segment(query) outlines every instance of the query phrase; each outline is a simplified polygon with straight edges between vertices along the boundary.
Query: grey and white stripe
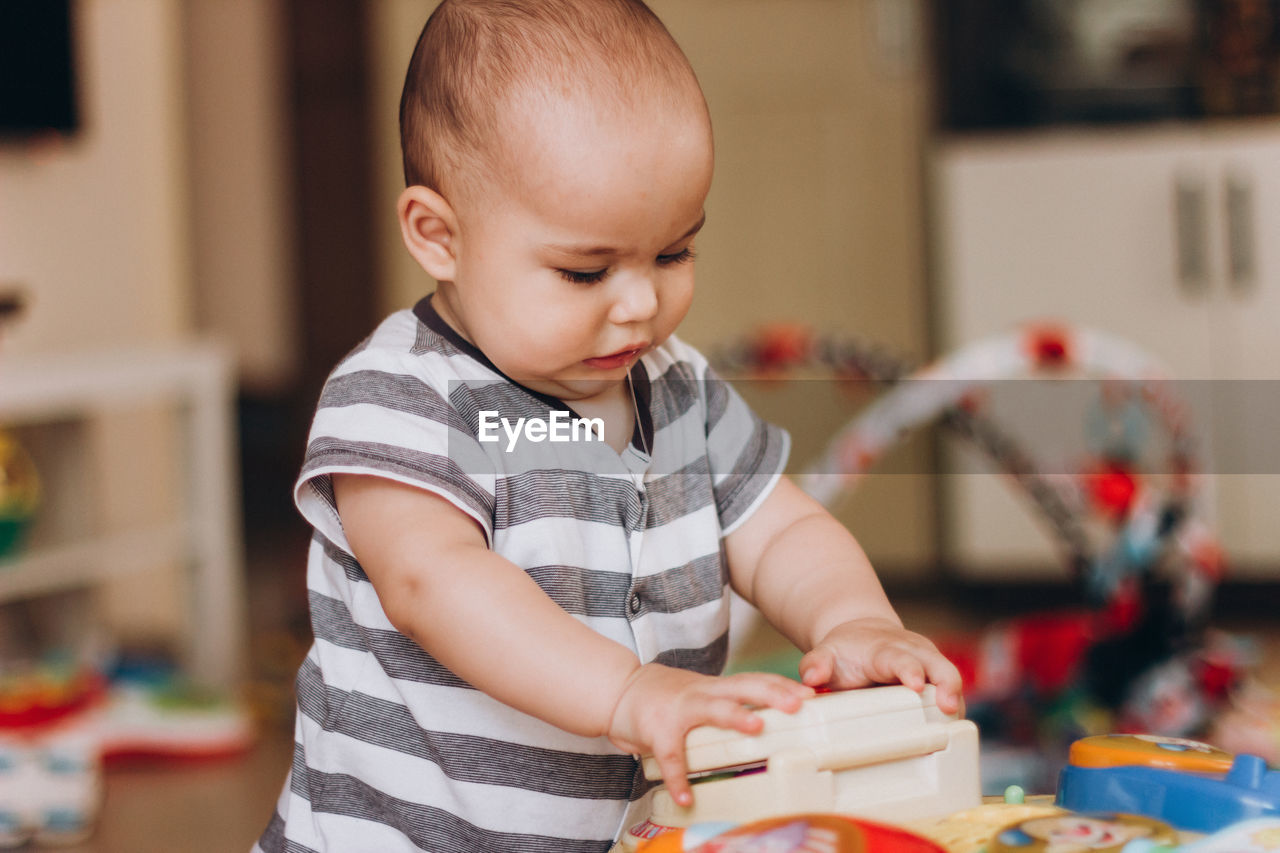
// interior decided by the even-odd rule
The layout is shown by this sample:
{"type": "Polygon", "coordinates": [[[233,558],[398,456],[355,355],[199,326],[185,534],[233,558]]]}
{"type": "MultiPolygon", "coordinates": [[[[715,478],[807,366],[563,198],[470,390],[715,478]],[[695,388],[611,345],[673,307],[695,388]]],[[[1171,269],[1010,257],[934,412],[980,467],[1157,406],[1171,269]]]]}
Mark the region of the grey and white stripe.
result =
{"type": "Polygon", "coordinates": [[[476,690],[395,629],[347,541],[334,503],[331,476],[346,472],[385,477],[439,494],[478,522],[493,549],[523,568],[552,600],[584,624],[632,649],[640,659],[718,674],[726,658],[729,609],[722,537],[758,507],[785,465],[786,434],[759,421],[733,390],[716,378],[696,351],[673,338],[633,369],[644,435],[620,454],[597,442],[527,444],[516,453],[478,440],[480,411],[497,411],[507,417],[543,417],[565,405],[515,385],[438,317],[427,298],[413,310],[394,313],[332,373],[320,400],[294,498],[315,531],[307,564],[314,641],[297,679],[298,707],[294,764],[274,817],[255,850],[265,853],[321,851],[607,851],[630,804],[648,789],[635,760],[602,739],[580,738],[517,711],[476,690]]]}

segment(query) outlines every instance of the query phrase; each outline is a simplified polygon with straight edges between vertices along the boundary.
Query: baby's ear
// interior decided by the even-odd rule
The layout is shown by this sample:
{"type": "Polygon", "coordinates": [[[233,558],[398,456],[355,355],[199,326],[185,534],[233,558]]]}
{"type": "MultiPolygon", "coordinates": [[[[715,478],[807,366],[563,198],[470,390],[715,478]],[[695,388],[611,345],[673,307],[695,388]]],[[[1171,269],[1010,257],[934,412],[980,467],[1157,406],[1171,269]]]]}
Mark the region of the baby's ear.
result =
{"type": "Polygon", "coordinates": [[[456,262],[454,251],[454,239],[457,229],[457,218],[451,206],[441,195],[425,186],[415,185],[406,188],[400,195],[397,206],[399,222],[403,241],[410,254],[425,271],[438,281],[454,281],[456,262]]]}

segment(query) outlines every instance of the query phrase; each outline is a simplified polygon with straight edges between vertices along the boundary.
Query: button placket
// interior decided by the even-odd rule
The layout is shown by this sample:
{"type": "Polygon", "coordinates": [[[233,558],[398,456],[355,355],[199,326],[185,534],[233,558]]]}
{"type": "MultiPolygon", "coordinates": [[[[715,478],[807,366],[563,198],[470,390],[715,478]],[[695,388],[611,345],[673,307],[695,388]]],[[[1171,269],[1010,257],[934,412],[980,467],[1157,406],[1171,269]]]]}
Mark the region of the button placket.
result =
{"type": "Polygon", "coordinates": [[[629,546],[633,577],[640,570],[640,562],[641,548],[644,536],[642,527],[638,527],[630,536],[629,546]]]}
{"type": "Polygon", "coordinates": [[[640,548],[646,525],[649,503],[642,473],[637,473],[632,475],[636,498],[634,521],[628,532],[633,572],[638,569],[640,548]]]}
{"type": "MultiPolygon", "coordinates": [[[[635,491],[635,501],[631,505],[633,512],[629,513],[627,536],[632,578],[632,584],[627,597],[625,607],[627,618],[632,627],[632,636],[642,661],[649,661],[656,652],[653,646],[652,629],[638,618],[643,614],[645,605],[641,585],[641,555],[649,507],[649,502],[645,481],[645,471],[643,465],[631,468],[630,479],[635,491]]],[[[647,463],[647,460],[636,459],[637,462],[647,463]]]]}

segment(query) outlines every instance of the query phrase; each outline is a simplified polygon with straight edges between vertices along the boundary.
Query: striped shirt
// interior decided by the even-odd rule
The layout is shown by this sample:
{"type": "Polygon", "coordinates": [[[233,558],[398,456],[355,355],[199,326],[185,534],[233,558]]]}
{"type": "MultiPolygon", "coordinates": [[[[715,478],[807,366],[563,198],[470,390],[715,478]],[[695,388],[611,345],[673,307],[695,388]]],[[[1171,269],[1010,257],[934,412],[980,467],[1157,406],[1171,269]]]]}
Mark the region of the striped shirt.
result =
{"type": "Polygon", "coordinates": [[[716,378],[699,353],[674,338],[642,358],[630,373],[639,415],[631,444],[620,454],[601,440],[540,441],[527,431],[513,444],[495,418],[553,420],[566,404],[513,383],[435,313],[428,296],[413,309],[394,313],[332,372],[319,402],[294,500],[314,529],[308,557],[308,592],[315,640],[298,674],[294,761],[275,814],[255,851],[317,851],[605,851],[621,829],[627,807],[647,790],[636,761],[603,739],[575,736],[498,702],[463,681],[392,626],[344,535],[333,497],[332,474],[344,472],[382,476],[439,494],[480,524],[491,548],[524,569],[559,606],[593,629],[633,650],[640,659],[717,675],[725,663],[729,614],[728,581],[722,539],[763,501],[786,463],[787,434],[759,420],[729,386],[716,378]]]}

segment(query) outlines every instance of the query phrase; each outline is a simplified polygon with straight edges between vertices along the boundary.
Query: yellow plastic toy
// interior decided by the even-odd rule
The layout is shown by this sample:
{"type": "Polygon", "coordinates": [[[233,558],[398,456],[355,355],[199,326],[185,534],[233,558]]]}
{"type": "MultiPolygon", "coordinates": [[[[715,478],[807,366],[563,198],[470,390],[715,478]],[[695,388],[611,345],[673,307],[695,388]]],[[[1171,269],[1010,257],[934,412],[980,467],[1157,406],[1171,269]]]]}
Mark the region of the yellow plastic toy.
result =
{"type": "Polygon", "coordinates": [[[1063,815],[1065,811],[1047,802],[1005,802],[988,803],[952,814],[941,820],[909,821],[902,824],[905,828],[932,840],[950,853],[979,853],[985,849],[992,838],[1003,828],[1026,820],[1063,815]]]}

